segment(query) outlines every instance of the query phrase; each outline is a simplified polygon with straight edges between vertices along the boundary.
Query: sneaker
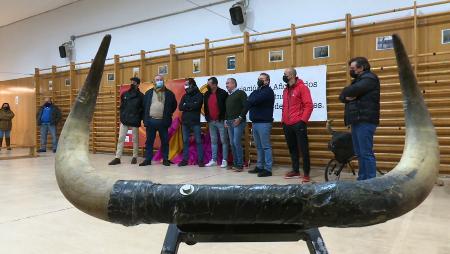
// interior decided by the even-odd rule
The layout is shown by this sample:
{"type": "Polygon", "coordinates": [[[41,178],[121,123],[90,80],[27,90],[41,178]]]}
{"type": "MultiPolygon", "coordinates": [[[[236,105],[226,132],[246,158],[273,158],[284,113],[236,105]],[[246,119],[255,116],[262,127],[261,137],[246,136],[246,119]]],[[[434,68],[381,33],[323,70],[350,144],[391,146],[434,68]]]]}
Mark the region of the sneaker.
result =
{"type": "Polygon", "coordinates": [[[131,161],[131,164],[137,164],[137,158],[135,157],[133,157],[131,161]]]}
{"type": "Polygon", "coordinates": [[[168,160],[163,160],[163,163],[161,163],[165,166],[170,166],[171,162],[168,160]]]}
{"type": "Polygon", "coordinates": [[[259,172],[257,176],[260,177],[267,177],[272,176],[272,172],[271,171],[263,170],[260,172],[259,172]]]}
{"type": "Polygon", "coordinates": [[[198,166],[201,167],[205,167],[205,166],[204,162],[198,162],[198,166]]]}
{"type": "Polygon", "coordinates": [[[56,153],[57,150],[55,149],[53,149],[53,153],[56,153]]]}
{"type": "Polygon", "coordinates": [[[215,166],[218,164],[213,160],[211,160],[204,166],[209,167],[215,166]]]}
{"type": "Polygon", "coordinates": [[[242,172],[243,170],[243,166],[235,166],[237,167],[232,167],[234,168],[234,172],[242,172]]]}
{"type": "Polygon", "coordinates": [[[311,181],[309,176],[303,176],[302,181],[301,179],[301,183],[309,183],[311,181]]]}
{"type": "Polygon", "coordinates": [[[109,165],[116,165],[121,163],[121,160],[118,158],[114,158],[110,163],[109,161],[109,165]]]}
{"type": "Polygon", "coordinates": [[[180,167],[187,166],[188,165],[188,161],[184,160],[183,160],[177,165],[180,167]]]}
{"type": "Polygon", "coordinates": [[[46,152],[46,149],[42,149],[42,148],[37,151],[39,153],[46,152]]]}
{"type": "Polygon", "coordinates": [[[300,173],[295,171],[291,171],[287,173],[284,178],[287,179],[291,179],[300,178],[300,173]]]}
{"type": "Polygon", "coordinates": [[[263,171],[263,170],[257,167],[256,167],[253,169],[248,171],[248,173],[252,174],[256,174],[263,171]]]}
{"type": "Polygon", "coordinates": [[[220,167],[223,168],[227,168],[228,164],[226,160],[222,160],[222,163],[220,167]]]}
{"type": "Polygon", "coordinates": [[[7,147],[7,150],[12,150],[12,148],[11,147],[7,147]]]}
{"type": "Polygon", "coordinates": [[[145,159],[142,163],[139,164],[139,166],[147,166],[152,164],[151,160],[149,160],[145,159]]]}

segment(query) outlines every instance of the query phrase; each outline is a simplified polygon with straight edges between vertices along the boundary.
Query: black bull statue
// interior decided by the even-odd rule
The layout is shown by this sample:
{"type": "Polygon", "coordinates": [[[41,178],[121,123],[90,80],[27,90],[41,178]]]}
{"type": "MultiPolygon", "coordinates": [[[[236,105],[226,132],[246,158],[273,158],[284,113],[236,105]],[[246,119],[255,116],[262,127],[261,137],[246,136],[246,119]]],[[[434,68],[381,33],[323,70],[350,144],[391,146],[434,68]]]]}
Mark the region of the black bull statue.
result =
{"type": "Polygon", "coordinates": [[[122,180],[107,176],[92,166],[88,158],[89,123],[92,119],[111,36],[107,35],[103,40],[84,84],[66,121],[60,138],[55,165],[57,182],[63,194],[77,208],[88,214],[104,220],[129,226],[144,223],[167,223],[181,225],[205,224],[212,225],[218,224],[251,225],[258,224],[275,225],[294,225],[306,229],[325,226],[332,227],[359,227],[381,223],[400,216],[415,208],[427,197],[435,183],[439,167],[439,148],[435,131],[402,42],[397,35],[393,35],[394,45],[401,87],[403,92],[406,130],[405,146],[401,160],[393,170],[381,177],[363,181],[344,181],[305,185],[194,185],[160,184],[143,180],[122,180]]]}

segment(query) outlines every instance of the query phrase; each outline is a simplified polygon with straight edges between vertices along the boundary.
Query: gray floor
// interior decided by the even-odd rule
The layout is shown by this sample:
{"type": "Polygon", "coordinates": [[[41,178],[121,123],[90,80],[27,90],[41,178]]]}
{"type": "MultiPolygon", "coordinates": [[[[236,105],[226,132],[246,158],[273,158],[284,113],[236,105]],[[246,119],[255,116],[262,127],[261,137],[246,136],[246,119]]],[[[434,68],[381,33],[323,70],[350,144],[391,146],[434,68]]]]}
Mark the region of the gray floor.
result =
{"type": "MultiPolygon", "coordinates": [[[[31,159],[0,160],[0,253],[42,254],[109,253],[160,253],[167,225],[143,225],[132,227],[126,227],[105,222],[86,215],[75,208],[63,197],[56,183],[54,173],[54,155],[49,152],[40,157],[31,159]]],[[[450,254],[450,179],[444,177],[444,187],[436,186],[428,198],[416,209],[401,217],[382,224],[368,227],[340,229],[332,228],[321,228],[320,230],[330,253],[405,253],[450,254]]],[[[147,179],[164,183],[240,183],[244,184],[259,183],[273,183],[282,184],[297,183],[299,180],[286,180],[281,177],[287,169],[278,168],[274,170],[275,176],[262,179],[246,173],[235,173],[217,168],[175,167],[168,168],[156,165],[145,168],[129,165],[130,157],[124,157],[120,166],[105,166],[112,157],[111,155],[92,155],[93,163],[98,167],[104,167],[109,174],[123,175],[128,178],[133,174],[136,178],[147,179]]],[[[304,241],[290,243],[202,243],[192,246],[181,244],[179,254],[198,253],[228,254],[233,253],[257,254],[274,253],[308,253],[304,241]]],[[[315,181],[323,181],[323,171],[314,170],[312,174],[315,181]]]]}

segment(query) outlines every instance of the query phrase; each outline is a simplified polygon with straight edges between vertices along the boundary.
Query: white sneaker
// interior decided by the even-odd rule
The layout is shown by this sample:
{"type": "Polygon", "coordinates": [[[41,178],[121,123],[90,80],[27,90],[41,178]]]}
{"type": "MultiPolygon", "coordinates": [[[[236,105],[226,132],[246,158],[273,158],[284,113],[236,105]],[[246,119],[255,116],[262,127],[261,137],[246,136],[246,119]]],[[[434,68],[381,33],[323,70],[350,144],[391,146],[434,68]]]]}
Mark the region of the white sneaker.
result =
{"type": "Polygon", "coordinates": [[[215,166],[218,164],[213,160],[211,160],[204,166],[209,167],[215,166]]]}
{"type": "Polygon", "coordinates": [[[223,168],[227,168],[228,164],[226,160],[222,160],[222,163],[220,167],[223,168]]]}

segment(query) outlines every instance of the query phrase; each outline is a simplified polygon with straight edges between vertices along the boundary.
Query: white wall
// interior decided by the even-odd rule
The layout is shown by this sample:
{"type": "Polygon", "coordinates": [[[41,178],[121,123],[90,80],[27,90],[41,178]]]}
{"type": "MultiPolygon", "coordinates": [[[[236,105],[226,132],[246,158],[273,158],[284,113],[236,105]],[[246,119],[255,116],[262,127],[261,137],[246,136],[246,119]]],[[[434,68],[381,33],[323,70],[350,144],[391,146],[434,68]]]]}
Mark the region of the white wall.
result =
{"type": "MultiPolygon", "coordinates": [[[[203,41],[204,38],[217,39],[239,35],[244,31],[265,31],[289,27],[291,23],[298,25],[342,18],[348,13],[358,15],[413,5],[413,0],[394,1],[386,0],[361,0],[357,1],[345,0],[308,1],[304,0],[250,0],[246,27],[233,26],[229,20],[229,9],[234,2],[223,3],[204,9],[187,12],[123,28],[107,31],[113,36],[109,55],[137,53],[141,49],[148,50],[166,48],[170,44],[180,45],[203,41]]],[[[220,2],[220,0],[167,0],[161,1],[151,0],[84,0],[71,5],[4,27],[0,29],[0,80],[13,79],[33,74],[35,67],[44,68],[54,65],[65,65],[67,60],[59,58],[58,47],[72,35],[78,35],[188,9],[196,6],[188,1],[202,5],[210,3],[220,2]]],[[[90,60],[96,51],[103,34],[97,34],[76,39],[76,62],[90,60]]],[[[413,11],[406,11],[390,15],[384,15],[357,21],[356,24],[366,22],[410,15],[413,11]]],[[[419,13],[425,13],[450,10],[450,4],[422,9],[419,13]]],[[[418,0],[418,4],[433,2],[438,0],[418,0]]],[[[343,24],[320,27],[322,29],[339,26],[343,24]]],[[[260,36],[253,39],[266,39],[271,36],[260,36]]],[[[312,30],[298,30],[298,34],[312,30]]]]}

